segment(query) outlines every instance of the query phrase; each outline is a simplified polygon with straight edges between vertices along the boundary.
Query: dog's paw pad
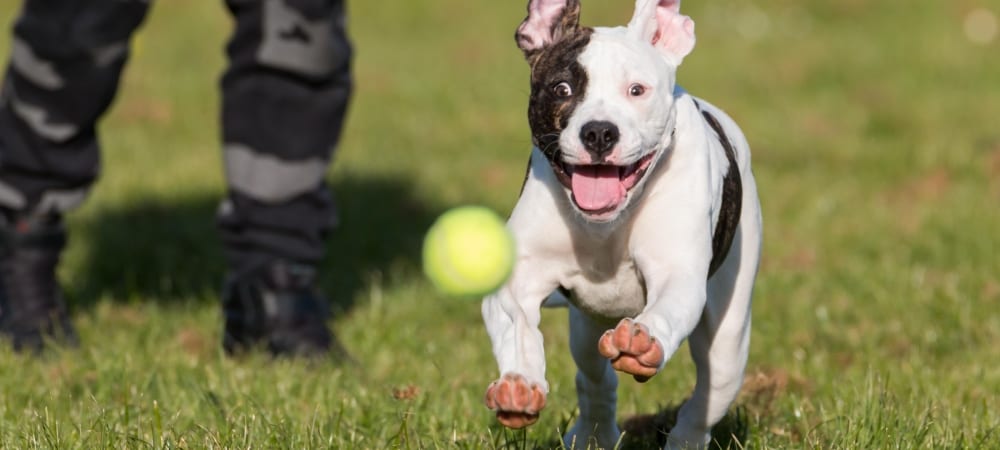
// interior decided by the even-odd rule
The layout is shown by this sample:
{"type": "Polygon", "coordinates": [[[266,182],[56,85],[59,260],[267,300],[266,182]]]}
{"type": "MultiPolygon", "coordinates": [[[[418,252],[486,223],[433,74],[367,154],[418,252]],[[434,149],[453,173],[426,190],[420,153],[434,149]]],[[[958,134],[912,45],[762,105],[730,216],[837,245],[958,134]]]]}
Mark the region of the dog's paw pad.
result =
{"type": "Polygon", "coordinates": [[[516,429],[525,427],[534,423],[538,420],[539,412],[545,407],[546,397],[544,392],[538,384],[530,383],[522,376],[517,374],[507,374],[490,384],[486,391],[485,402],[488,408],[496,411],[496,416],[499,422],[505,426],[516,429]]]}
{"type": "Polygon", "coordinates": [[[627,318],[620,321],[615,328],[604,333],[598,343],[599,352],[611,361],[614,369],[633,375],[637,381],[644,382],[657,373],[664,360],[664,354],[662,346],[649,332],[646,326],[627,318]]]}

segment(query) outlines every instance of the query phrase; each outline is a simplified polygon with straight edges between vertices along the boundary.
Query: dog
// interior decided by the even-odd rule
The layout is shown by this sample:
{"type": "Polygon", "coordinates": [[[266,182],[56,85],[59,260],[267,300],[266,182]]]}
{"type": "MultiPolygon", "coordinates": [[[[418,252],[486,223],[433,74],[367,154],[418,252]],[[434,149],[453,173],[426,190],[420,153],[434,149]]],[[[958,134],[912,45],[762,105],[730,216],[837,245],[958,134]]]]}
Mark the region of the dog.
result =
{"type": "Polygon", "coordinates": [[[519,429],[537,421],[548,393],[542,335],[538,327],[542,304],[565,299],[569,310],[571,354],[576,364],[579,417],[563,437],[566,448],[614,447],[621,436],[616,421],[617,370],[644,382],[655,375],[686,338],[697,370],[696,387],[679,411],[665,448],[705,448],[710,442],[710,429],[723,417],[741,389],[749,348],[752,291],[757,273],[762,236],[762,220],[747,140],[735,122],[721,110],[676,86],[676,70],[695,45],[694,21],[680,13],[680,0],[638,0],[631,20],[625,27],[593,28],[579,26],[580,0],[528,0],[528,15],[514,35],[531,68],[528,116],[533,143],[526,180],[507,224],[516,239],[516,265],[506,284],[483,299],[482,314],[501,376],[487,387],[485,401],[502,425],[519,429]]]}

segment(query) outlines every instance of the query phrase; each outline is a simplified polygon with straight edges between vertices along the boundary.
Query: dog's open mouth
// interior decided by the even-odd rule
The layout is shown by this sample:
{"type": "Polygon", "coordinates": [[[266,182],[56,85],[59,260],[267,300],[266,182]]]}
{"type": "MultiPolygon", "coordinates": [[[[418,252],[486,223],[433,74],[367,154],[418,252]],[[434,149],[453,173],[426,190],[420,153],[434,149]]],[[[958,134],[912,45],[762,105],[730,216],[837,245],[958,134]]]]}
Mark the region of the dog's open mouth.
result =
{"type": "Polygon", "coordinates": [[[607,165],[572,165],[559,161],[552,161],[557,176],[564,186],[571,190],[574,203],[583,212],[589,215],[597,216],[614,211],[623,204],[630,190],[637,185],[652,163],[656,152],[651,152],[639,160],[627,166],[607,165]]]}

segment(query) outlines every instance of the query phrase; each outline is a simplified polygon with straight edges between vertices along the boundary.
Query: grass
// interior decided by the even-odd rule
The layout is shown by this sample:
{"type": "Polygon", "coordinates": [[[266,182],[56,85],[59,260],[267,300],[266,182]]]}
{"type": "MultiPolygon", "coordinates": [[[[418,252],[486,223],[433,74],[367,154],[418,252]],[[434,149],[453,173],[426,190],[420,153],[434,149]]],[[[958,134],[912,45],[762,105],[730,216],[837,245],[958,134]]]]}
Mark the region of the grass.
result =
{"type": "MultiPolygon", "coordinates": [[[[357,94],[330,179],[341,206],[342,226],[330,241],[325,286],[340,309],[333,326],[358,361],[354,365],[271,360],[261,355],[229,360],[219,350],[221,320],[215,298],[223,267],[211,217],[222,188],[217,125],[217,86],[229,21],[219,1],[175,0],[158,3],[141,33],[118,100],[103,126],[104,174],[87,204],[69,217],[72,239],[60,271],[84,345],[35,358],[0,349],[0,448],[552,448],[575,413],[564,311],[546,311],[543,320],[552,393],[541,421],[524,433],[498,427],[481,400],[486,384],[497,376],[476,303],[441,297],[420,277],[418,256],[423,230],[438,213],[456,204],[479,203],[508,212],[516,199],[529,146],[525,115],[528,72],[510,36],[525,12],[520,3],[456,1],[350,2],[357,94]]],[[[726,0],[684,3],[698,25],[699,43],[678,74],[682,85],[728,110],[743,126],[752,144],[766,227],[764,257],[755,295],[752,349],[744,393],[715,435],[722,448],[1000,448],[1000,215],[999,40],[980,45],[967,39],[963,26],[969,11],[997,6],[980,1],[800,2],[781,0],[758,5],[726,0]]],[[[683,349],[650,384],[622,381],[619,411],[629,448],[654,448],[694,381],[691,360],[683,349]]],[[[591,24],[622,24],[630,15],[621,1],[585,3],[584,20],[591,24]]],[[[0,4],[0,23],[12,23],[19,1],[0,4]]],[[[0,33],[0,55],[6,59],[10,46],[8,33],[0,33]]]]}

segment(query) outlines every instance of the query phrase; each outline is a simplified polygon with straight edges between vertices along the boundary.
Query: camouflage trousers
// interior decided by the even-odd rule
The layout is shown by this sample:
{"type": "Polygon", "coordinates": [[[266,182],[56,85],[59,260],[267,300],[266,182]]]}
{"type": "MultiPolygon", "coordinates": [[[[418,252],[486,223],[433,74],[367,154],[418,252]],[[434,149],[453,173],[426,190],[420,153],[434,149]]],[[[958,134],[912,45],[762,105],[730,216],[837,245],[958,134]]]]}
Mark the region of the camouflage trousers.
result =
{"type": "MultiPolygon", "coordinates": [[[[315,265],[323,256],[323,239],[335,221],[335,207],[323,178],[338,140],[351,91],[350,63],[352,50],[345,31],[343,0],[225,0],[236,24],[227,46],[228,66],[221,78],[221,122],[222,148],[228,190],[220,206],[217,222],[231,267],[265,259],[281,258],[315,265]]],[[[150,0],[25,0],[13,31],[11,56],[0,93],[0,208],[18,214],[61,214],[81,204],[99,173],[100,153],[96,124],[112,102],[129,55],[130,39],[148,12],[150,0]]]]}

